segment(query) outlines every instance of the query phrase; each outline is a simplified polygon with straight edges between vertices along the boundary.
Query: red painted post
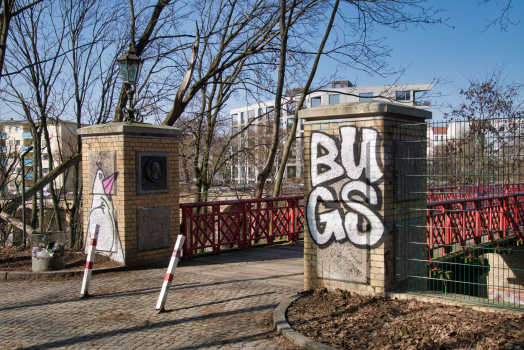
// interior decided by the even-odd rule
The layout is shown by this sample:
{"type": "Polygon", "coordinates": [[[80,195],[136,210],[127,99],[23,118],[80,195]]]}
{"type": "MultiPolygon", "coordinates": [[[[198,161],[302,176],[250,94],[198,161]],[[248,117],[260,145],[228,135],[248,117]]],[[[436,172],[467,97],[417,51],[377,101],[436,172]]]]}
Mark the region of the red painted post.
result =
{"type": "Polygon", "coordinates": [[[84,276],[81,288],[81,297],[84,298],[89,296],[88,290],[92,272],[93,265],[95,257],[96,252],[96,248],[99,231],[100,226],[97,223],[92,229],[93,233],[90,241],[86,263],[84,272],[84,276]]]}
{"type": "Polygon", "coordinates": [[[160,312],[164,311],[164,308],[171,283],[173,279],[174,275],[180,256],[181,251],[185,237],[182,235],[178,235],[177,239],[167,271],[165,277],[159,298],[156,306],[156,310],[160,312]]]}
{"type": "MultiPolygon", "coordinates": [[[[220,229],[220,218],[221,210],[220,205],[213,204],[212,207],[211,219],[212,233],[212,238],[211,242],[213,246],[213,253],[220,253],[221,247],[221,243],[223,240],[221,236],[222,233],[220,229]],[[216,231],[218,227],[218,232],[216,231]]],[[[231,248],[232,244],[227,247],[231,248]]]]}
{"type": "Polygon", "coordinates": [[[445,253],[448,254],[451,252],[451,245],[452,241],[451,232],[451,222],[450,218],[451,212],[451,205],[447,203],[444,207],[445,213],[445,218],[444,223],[445,231],[445,253]]]}
{"type": "Polygon", "coordinates": [[[188,246],[188,242],[190,242],[191,241],[187,231],[187,208],[182,206],[181,210],[182,210],[181,232],[181,233],[185,238],[183,246],[183,252],[184,250],[183,259],[186,260],[193,256],[189,252],[188,246]]]}

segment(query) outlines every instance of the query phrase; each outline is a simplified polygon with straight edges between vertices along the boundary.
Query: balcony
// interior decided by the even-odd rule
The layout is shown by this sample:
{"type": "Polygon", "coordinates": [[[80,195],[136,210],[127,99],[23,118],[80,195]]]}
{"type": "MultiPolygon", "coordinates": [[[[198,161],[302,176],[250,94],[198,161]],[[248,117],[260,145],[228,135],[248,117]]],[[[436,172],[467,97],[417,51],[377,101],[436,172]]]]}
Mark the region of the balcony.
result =
{"type": "MultiPolygon", "coordinates": [[[[23,150],[24,152],[29,149],[30,146],[23,146],[22,148],[22,152],[23,150]]],[[[29,152],[33,152],[33,150],[32,150],[29,152]]]]}
{"type": "Polygon", "coordinates": [[[32,166],[33,164],[33,160],[24,160],[24,166],[32,166]]]}
{"type": "Polygon", "coordinates": [[[25,139],[32,139],[33,137],[31,133],[29,132],[23,132],[22,134],[22,138],[25,139]]]}

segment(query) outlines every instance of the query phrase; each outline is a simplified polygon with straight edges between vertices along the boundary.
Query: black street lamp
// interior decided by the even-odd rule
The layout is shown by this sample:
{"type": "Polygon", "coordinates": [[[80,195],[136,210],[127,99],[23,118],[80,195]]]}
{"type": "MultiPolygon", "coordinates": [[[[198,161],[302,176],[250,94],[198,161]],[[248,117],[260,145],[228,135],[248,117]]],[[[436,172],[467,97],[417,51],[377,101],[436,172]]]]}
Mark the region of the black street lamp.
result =
{"type": "Polygon", "coordinates": [[[133,96],[136,91],[136,86],[140,72],[141,68],[143,62],[141,58],[136,55],[132,45],[130,44],[128,49],[125,54],[115,60],[118,63],[123,81],[128,97],[128,102],[129,108],[127,108],[127,115],[125,120],[133,122],[135,118],[134,114],[133,103],[133,96]]]}

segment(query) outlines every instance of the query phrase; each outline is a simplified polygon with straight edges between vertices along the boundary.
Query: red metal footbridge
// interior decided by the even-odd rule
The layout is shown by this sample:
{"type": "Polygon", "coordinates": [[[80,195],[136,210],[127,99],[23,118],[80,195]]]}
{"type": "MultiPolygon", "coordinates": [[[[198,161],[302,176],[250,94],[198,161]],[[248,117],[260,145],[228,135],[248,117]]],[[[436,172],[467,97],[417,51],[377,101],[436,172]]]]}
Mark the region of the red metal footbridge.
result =
{"type": "Polygon", "coordinates": [[[186,237],[183,255],[184,259],[192,258],[196,252],[210,251],[214,253],[220,253],[221,249],[234,247],[245,250],[251,247],[253,243],[261,243],[272,244],[275,240],[284,239],[291,241],[296,241],[304,231],[304,196],[290,196],[286,197],[236,200],[181,204],[182,216],[181,231],[186,237]]]}
{"type": "MultiPolygon", "coordinates": [[[[455,244],[469,256],[468,247],[479,245],[486,239],[493,243],[494,247],[498,247],[497,241],[512,235],[520,241],[524,241],[522,226],[524,226],[524,183],[473,185],[436,187],[428,188],[427,193],[426,239],[428,260],[432,263],[434,256],[442,256],[450,253],[455,244]]],[[[215,254],[226,248],[248,249],[252,244],[262,242],[270,245],[277,239],[297,240],[304,231],[304,196],[291,196],[285,197],[181,204],[182,216],[182,232],[186,237],[184,249],[184,259],[192,258],[198,252],[210,251],[215,254]]]]}
{"type": "Polygon", "coordinates": [[[500,184],[434,187],[428,189],[427,218],[426,228],[427,232],[427,250],[428,258],[432,263],[434,255],[445,255],[450,253],[453,245],[457,245],[469,256],[468,246],[477,246],[484,240],[489,240],[495,248],[499,247],[498,240],[507,238],[511,235],[520,241],[524,240],[522,227],[524,223],[524,183],[514,183],[510,184],[500,184]]]}

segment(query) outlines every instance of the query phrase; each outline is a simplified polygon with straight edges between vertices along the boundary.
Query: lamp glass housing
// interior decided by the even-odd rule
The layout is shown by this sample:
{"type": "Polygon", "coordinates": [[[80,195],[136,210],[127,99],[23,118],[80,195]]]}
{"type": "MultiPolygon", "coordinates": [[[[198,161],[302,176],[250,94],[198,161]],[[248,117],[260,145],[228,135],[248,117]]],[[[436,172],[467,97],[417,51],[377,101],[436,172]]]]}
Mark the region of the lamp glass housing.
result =
{"type": "Polygon", "coordinates": [[[135,54],[132,50],[128,50],[125,54],[116,60],[119,66],[120,72],[122,78],[124,83],[136,84],[139,76],[142,65],[142,60],[137,56],[135,54]]]}

